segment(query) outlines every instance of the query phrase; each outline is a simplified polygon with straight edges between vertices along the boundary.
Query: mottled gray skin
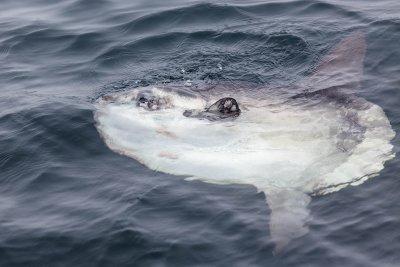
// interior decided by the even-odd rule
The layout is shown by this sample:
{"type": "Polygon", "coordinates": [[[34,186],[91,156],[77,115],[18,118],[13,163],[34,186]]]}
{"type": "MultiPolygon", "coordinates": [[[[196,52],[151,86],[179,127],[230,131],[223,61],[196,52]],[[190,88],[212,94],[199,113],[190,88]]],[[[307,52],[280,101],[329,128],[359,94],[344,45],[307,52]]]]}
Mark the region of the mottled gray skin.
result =
{"type": "Polygon", "coordinates": [[[203,110],[185,110],[183,114],[186,118],[187,117],[202,119],[207,119],[213,121],[225,119],[232,118],[239,116],[241,111],[237,102],[234,98],[226,97],[219,100],[213,104],[209,107],[203,110]]]}

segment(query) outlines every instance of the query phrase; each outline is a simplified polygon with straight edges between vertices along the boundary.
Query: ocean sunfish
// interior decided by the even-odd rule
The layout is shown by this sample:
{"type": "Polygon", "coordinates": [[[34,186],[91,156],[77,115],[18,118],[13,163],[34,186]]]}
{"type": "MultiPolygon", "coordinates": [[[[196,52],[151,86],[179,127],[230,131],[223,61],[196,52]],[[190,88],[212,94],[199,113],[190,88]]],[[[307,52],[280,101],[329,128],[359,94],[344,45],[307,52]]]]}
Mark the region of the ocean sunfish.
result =
{"type": "Polygon", "coordinates": [[[264,192],[271,214],[269,225],[271,238],[275,245],[275,252],[282,250],[291,240],[307,233],[309,214],[307,207],[313,195],[326,194],[339,190],[349,185],[358,185],[375,176],[383,169],[386,161],[394,157],[393,147],[389,141],[395,136],[388,119],[381,107],[352,94],[360,83],[363,71],[363,63],[366,47],[364,34],[357,32],[344,39],[325,56],[312,74],[297,85],[303,89],[294,94],[290,90],[274,91],[263,88],[250,88],[244,85],[237,85],[233,91],[230,85],[223,84],[200,90],[202,94],[184,91],[174,85],[155,87],[135,88],[125,92],[108,95],[99,99],[95,104],[96,126],[101,136],[111,150],[133,158],[151,169],[171,174],[186,176],[188,180],[198,180],[219,184],[249,184],[264,192]]]}

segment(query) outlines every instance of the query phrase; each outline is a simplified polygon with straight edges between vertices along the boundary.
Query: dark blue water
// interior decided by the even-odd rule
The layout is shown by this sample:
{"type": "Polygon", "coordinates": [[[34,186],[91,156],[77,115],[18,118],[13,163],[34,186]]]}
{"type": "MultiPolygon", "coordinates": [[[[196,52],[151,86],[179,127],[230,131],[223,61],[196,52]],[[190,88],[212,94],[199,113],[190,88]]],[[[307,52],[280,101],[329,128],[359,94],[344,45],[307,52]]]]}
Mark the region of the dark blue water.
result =
{"type": "MultiPolygon", "coordinates": [[[[93,116],[93,101],[104,93],[124,90],[135,86],[165,83],[188,83],[229,81],[250,82],[265,86],[278,87],[294,84],[308,73],[313,64],[337,42],[355,29],[366,32],[368,48],[365,63],[365,75],[359,95],[383,107],[396,133],[400,130],[400,0],[316,1],[229,1],[209,3],[196,1],[61,0],[1,0],[0,6],[0,266],[400,266],[400,163],[397,157],[386,164],[386,168],[376,177],[357,187],[350,187],[333,194],[312,198],[311,207],[310,233],[291,242],[281,254],[274,256],[268,228],[269,212],[264,195],[251,186],[237,185],[218,185],[185,181],[181,178],[152,171],[132,159],[116,154],[106,147],[95,128],[93,116]]],[[[397,136],[392,142],[398,153],[400,144],[397,136]]]]}

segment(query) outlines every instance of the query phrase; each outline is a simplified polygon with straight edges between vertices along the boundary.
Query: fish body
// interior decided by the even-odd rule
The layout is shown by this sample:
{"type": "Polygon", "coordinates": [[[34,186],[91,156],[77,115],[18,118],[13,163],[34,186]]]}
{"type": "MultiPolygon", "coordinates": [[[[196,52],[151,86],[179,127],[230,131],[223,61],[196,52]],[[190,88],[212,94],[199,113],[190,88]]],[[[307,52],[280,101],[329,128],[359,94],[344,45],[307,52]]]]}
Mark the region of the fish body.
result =
{"type": "Polygon", "coordinates": [[[330,193],[351,185],[357,185],[378,174],[384,167],[385,162],[394,157],[393,148],[390,142],[395,134],[382,108],[357,96],[353,92],[359,86],[362,75],[363,60],[366,46],[364,36],[358,32],[341,41],[322,61],[310,76],[298,84],[302,86],[302,92],[290,96],[275,94],[265,88],[251,88],[241,85],[236,86],[234,91],[227,83],[199,90],[202,94],[182,94],[172,86],[137,88],[101,99],[96,104],[95,116],[97,128],[107,145],[113,150],[133,158],[154,170],[172,174],[185,176],[187,180],[201,180],[205,182],[221,184],[250,184],[265,193],[267,204],[271,210],[270,225],[271,238],[275,243],[275,251],[279,252],[293,239],[305,234],[308,230],[309,211],[307,207],[313,195],[330,193]],[[237,106],[234,120],[219,116],[224,113],[224,102],[220,99],[234,99],[237,106]],[[150,92],[151,98],[157,99],[157,108],[150,108],[148,103],[137,105],[143,91],[150,92]],[[208,114],[214,114],[212,119],[207,119],[208,114]]]}

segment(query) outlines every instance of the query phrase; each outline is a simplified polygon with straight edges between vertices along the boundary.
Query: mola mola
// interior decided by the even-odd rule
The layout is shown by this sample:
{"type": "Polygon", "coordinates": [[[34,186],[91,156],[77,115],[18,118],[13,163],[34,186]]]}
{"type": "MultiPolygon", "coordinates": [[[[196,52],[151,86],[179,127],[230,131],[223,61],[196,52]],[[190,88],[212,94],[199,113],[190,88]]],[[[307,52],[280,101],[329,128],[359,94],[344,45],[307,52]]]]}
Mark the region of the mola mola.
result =
{"type": "Polygon", "coordinates": [[[386,161],[394,157],[393,148],[390,142],[394,135],[391,125],[381,107],[353,94],[360,84],[363,73],[363,63],[366,47],[365,36],[357,31],[341,41],[317,65],[311,75],[299,82],[295,89],[272,90],[243,84],[219,84],[202,88],[193,92],[177,85],[169,85],[138,88],[101,97],[95,104],[96,127],[107,145],[114,151],[133,158],[151,169],[171,174],[186,176],[188,180],[201,180],[205,182],[223,184],[249,184],[264,192],[271,212],[269,224],[271,237],[277,253],[293,239],[304,235],[308,230],[309,211],[307,207],[313,195],[326,194],[339,190],[349,185],[358,185],[375,176],[383,169],[386,161]]]}

